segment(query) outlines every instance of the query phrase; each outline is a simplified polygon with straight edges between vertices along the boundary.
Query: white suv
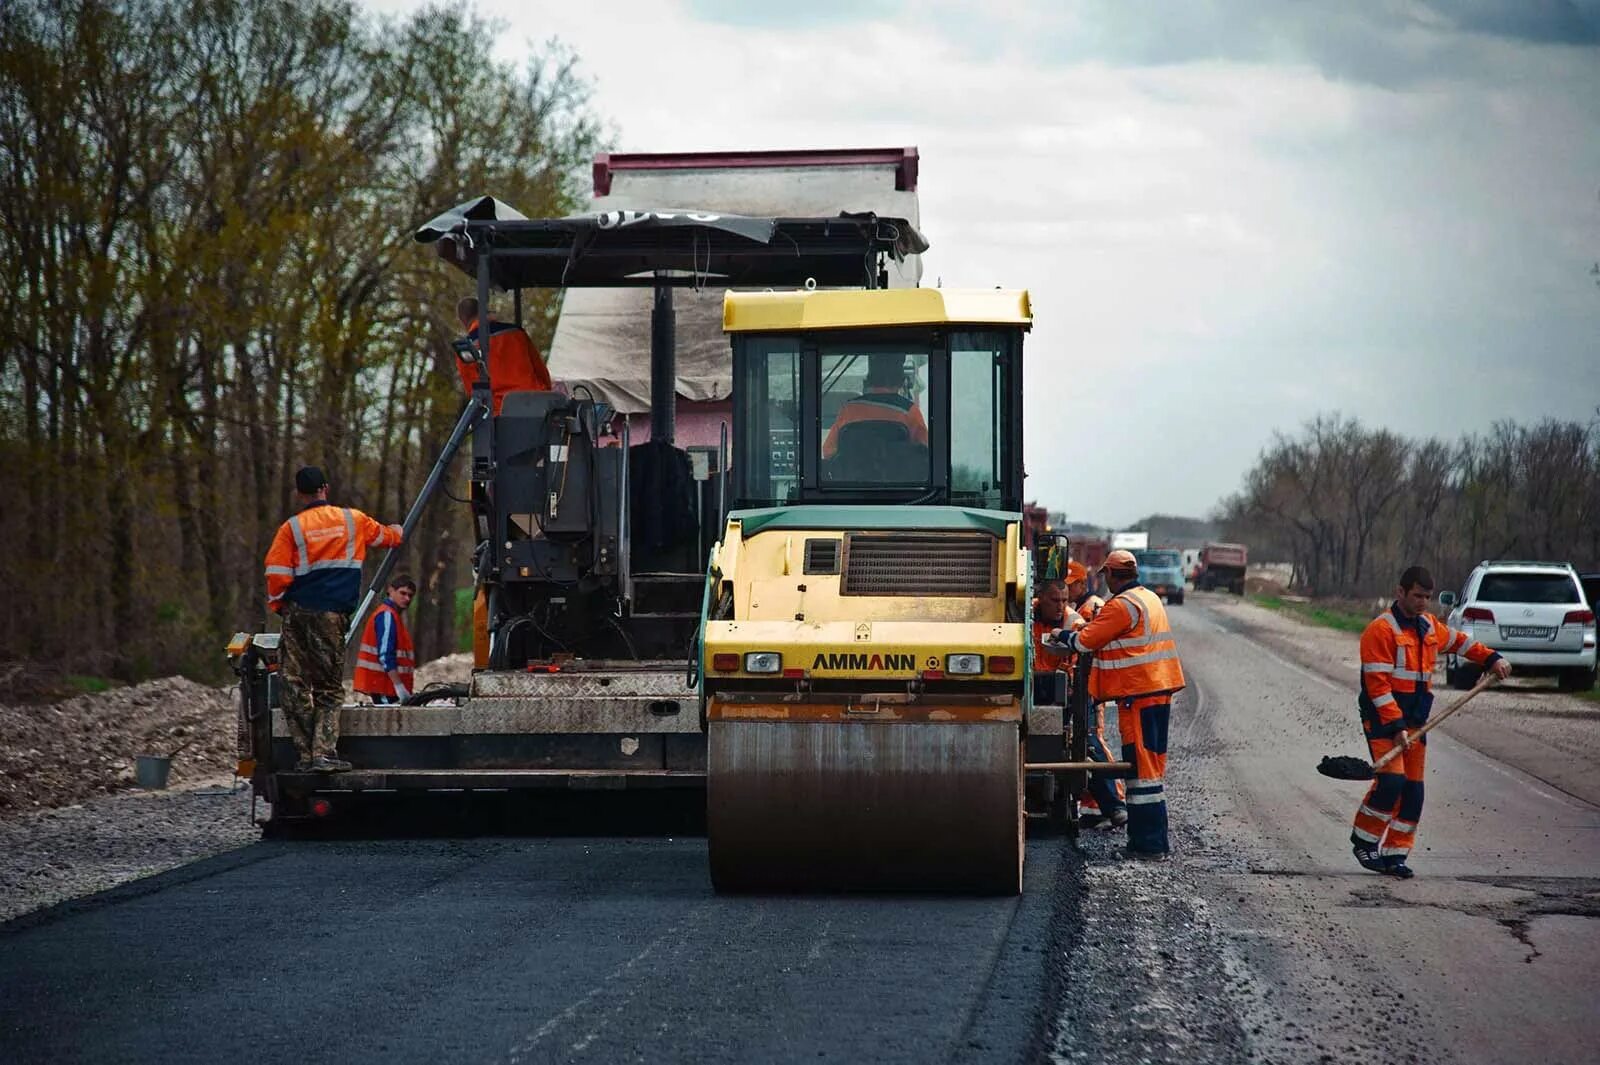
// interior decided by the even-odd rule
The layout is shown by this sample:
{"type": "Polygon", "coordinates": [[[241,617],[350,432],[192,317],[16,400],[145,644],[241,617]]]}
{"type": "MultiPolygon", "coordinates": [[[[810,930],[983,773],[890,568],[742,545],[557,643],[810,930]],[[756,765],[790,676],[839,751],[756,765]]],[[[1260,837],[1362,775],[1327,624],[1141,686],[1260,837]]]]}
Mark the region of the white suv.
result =
{"type": "MultiPolygon", "coordinates": [[[[1441,594],[1441,605],[1449,609],[1448,624],[1507,657],[1519,675],[1556,675],[1562,691],[1583,691],[1595,687],[1597,677],[1596,616],[1586,601],[1583,588],[1573,567],[1565,563],[1510,561],[1482,561],[1469,576],[1458,603],[1450,593],[1441,594]]],[[[1446,656],[1447,679],[1454,688],[1469,688],[1476,680],[1480,670],[1464,658],[1446,656]]]]}

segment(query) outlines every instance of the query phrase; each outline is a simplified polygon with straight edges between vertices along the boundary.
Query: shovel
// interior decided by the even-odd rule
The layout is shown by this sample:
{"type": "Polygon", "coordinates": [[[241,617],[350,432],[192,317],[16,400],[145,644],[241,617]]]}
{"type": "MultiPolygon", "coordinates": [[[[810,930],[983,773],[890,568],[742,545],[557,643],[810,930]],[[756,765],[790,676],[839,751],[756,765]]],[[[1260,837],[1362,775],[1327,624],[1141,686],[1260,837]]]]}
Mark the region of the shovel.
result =
{"type": "MultiPolygon", "coordinates": [[[[1392,761],[1400,757],[1406,748],[1397,742],[1393,749],[1382,756],[1373,765],[1360,758],[1348,756],[1324,756],[1317,768],[1320,774],[1336,779],[1360,781],[1369,780],[1392,761]]],[[[1485,672],[1473,688],[1454,703],[1436,715],[1418,729],[1408,734],[1408,740],[1414,742],[1463,707],[1496,679],[1493,673],[1485,672]]]]}

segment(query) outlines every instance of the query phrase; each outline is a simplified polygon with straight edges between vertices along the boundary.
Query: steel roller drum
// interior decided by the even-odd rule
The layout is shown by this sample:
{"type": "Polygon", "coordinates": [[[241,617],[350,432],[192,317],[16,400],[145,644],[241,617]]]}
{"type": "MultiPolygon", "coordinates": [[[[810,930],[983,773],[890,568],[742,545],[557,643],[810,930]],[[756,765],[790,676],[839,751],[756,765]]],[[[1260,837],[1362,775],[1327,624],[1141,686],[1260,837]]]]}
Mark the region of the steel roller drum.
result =
{"type": "Polygon", "coordinates": [[[858,720],[755,720],[725,717],[708,721],[707,826],[711,874],[717,891],[885,891],[1014,894],[1020,892],[1023,849],[1022,755],[1017,721],[858,720]]]}

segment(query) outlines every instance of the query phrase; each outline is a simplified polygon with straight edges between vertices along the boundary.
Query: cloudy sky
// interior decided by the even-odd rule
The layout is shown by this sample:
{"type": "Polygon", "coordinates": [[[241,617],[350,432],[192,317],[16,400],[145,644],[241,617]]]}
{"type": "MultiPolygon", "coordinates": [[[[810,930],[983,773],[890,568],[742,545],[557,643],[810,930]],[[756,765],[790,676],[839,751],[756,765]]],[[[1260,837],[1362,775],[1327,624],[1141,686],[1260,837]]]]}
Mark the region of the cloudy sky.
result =
{"type": "MultiPolygon", "coordinates": [[[[1328,410],[1418,435],[1482,430],[1498,419],[1591,418],[1600,404],[1600,291],[1589,271],[1600,255],[1600,0],[1381,0],[1349,4],[1198,1],[1067,3],[1057,0],[806,0],[659,0],[607,3],[478,0],[478,10],[505,23],[504,55],[556,36],[576,51],[620,152],[916,145],[921,152],[920,205],[930,250],[923,283],[1030,288],[1037,316],[1028,351],[1028,493],[1077,519],[1121,525],[1153,511],[1201,516],[1236,486],[1270,434],[1328,410]]],[[[408,11],[413,0],[367,0],[375,11],[408,11]]]]}

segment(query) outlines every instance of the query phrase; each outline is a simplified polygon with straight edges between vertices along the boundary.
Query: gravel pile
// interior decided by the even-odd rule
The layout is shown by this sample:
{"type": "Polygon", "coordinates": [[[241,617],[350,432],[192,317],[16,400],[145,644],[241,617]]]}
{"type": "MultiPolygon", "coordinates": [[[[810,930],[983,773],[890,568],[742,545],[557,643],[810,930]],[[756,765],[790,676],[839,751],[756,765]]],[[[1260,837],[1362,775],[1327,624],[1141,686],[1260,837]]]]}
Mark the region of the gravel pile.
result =
{"type": "Polygon", "coordinates": [[[30,810],[67,805],[100,795],[133,788],[137,755],[173,755],[170,783],[176,787],[231,774],[236,764],[236,735],[232,688],[216,688],[174,676],[101,693],[81,695],[52,705],[0,706],[0,821],[30,810]]]}

